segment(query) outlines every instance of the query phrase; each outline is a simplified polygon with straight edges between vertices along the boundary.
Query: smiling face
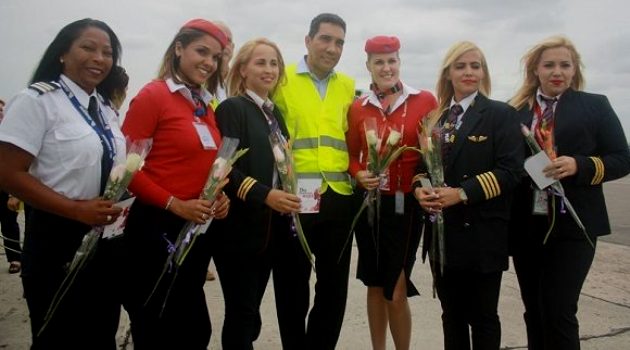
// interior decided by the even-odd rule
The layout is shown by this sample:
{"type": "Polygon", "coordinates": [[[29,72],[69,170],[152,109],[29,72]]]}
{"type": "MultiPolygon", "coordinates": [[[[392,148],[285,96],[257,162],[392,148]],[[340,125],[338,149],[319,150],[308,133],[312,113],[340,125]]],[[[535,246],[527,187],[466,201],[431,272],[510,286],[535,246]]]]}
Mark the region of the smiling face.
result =
{"type": "Polygon", "coordinates": [[[571,53],[566,47],[556,47],[547,49],[543,51],[536,67],[534,73],[538,78],[541,90],[546,96],[553,97],[560,95],[570,87],[576,70],[571,53]]]}
{"type": "Polygon", "coordinates": [[[482,54],[477,50],[469,50],[457,58],[449,67],[446,79],[450,81],[453,87],[455,100],[459,101],[473,93],[479,89],[481,82],[485,76],[482,63],[482,54]]]}
{"type": "Polygon", "coordinates": [[[176,43],[175,52],[179,60],[178,73],[181,79],[190,84],[197,85],[201,85],[207,81],[216,71],[218,66],[218,61],[223,57],[223,51],[219,42],[210,35],[205,34],[191,42],[185,47],[179,42],[176,43]]]}
{"type": "Polygon", "coordinates": [[[104,31],[95,27],[87,27],[72,44],[69,50],[60,57],[63,66],[62,73],[78,85],[89,94],[108,76],[113,64],[113,50],[111,44],[109,35],[104,31]]]}
{"type": "Polygon", "coordinates": [[[399,81],[400,61],[398,52],[391,53],[375,53],[370,55],[366,64],[368,70],[371,74],[372,81],[377,85],[379,89],[383,91],[391,88],[399,81]]]}
{"type": "Polygon", "coordinates": [[[343,50],[345,36],[345,32],[341,26],[334,24],[325,22],[320,24],[319,30],[312,38],[307,35],[305,41],[308,53],[307,60],[307,64],[311,71],[319,78],[323,78],[332,71],[339,61],[343,50]]]}
{"type": "Polygon", "coordinates": [[[240,73],[243,78],[245,87],[251,90],[264,99],[268,98],[269,94],[277,84],[280,71],[280,67],[278,54],[274,48],[268,45],[262,44],[258,44],[254,49],[248,62],[240,68],[240,73]]]}

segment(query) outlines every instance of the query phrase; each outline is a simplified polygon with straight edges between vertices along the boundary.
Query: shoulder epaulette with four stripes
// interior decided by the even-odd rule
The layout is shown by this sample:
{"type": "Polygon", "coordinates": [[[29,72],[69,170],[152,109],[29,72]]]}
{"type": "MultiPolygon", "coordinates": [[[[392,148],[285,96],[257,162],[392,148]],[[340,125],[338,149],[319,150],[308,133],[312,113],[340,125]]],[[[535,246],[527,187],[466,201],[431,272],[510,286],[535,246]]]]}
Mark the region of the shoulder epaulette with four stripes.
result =
{"type": "Polygon", "coordinates": [[[58,82],[53,81],[49,81],[51,82],[37,82],[30,85],[29,88],[35,91],[40,95],[44,94],[45,93],[53,91],[60,88],[61,87],[58,82]]]}

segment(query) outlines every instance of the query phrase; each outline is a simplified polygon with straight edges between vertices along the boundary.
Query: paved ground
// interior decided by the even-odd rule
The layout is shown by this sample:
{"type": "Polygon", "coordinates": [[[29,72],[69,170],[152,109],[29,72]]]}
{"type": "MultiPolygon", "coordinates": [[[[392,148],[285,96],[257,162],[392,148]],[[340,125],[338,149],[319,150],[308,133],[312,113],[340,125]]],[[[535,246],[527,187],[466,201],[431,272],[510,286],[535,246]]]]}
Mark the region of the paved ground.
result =
{"type": "MultiPolygon", "coordinates": [[[[630,277],[630,217],[628,209],[628,198],[630,194],[630,177],[606,185],[607,200],[612,221],[614,234],[599,242],[595,260],[582,292],[578,317],[581,323],[582,348],[588,350],[618,350],[630,348],[630,277]]],[[[0,349],[27,349],[30,341],[27,310],[21,295],[21,284],[18,276],[8,274],[6,259],[0,256],[0,349]]],[[[421,296],[410,299],[413,321],[412,349],[442,349],[442,333],[440,321],[440,308],[438,300],[431,297],[430,285],[431,281],[428,266],[418,263],[411,278],[422,292],[421,296]]],[[[523,312],[515,273],[511,270],[504,274],[501,293],[500,310],[503,332],[502,349],[526,349],[525,329],[521,316],[523,312]]],[[[370,342],[365,307],[365,289],[353,276],[350,280],[350,290],[346,315],[338,349],[370,349],[370,342]]],[[[263,320],[263,330],[255,345],[256,349],[265,350],[280,349],[272,289],[270,284],[262,305],[263,320]]],[[[220,349],[220,332],[223,314],[222,297],[218,281],[206,283],[205,289],[215,331],[209,349],[220,349]]],[[[120,332],[120,342],[122,350],[128,323],[123,315],[120,332]]],[[[353,252],[353,272],[356,265],[356,248],[353,252]]],[[[390,339],[388,348],[394,348],[390,339]]],[[[130,344],[126,349],[133,349],[130,344]]]]}

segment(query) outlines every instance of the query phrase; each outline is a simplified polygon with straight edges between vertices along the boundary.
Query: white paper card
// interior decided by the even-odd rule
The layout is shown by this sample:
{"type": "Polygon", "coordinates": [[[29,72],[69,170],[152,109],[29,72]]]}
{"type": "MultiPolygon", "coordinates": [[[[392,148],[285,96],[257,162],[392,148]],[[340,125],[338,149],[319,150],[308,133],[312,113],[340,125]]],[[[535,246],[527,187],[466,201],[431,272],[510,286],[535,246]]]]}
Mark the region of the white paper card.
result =
{"type": "Polygon", "coordinates": [[[551,161],[547,154],[543,150],[537,154],[530,157],[525,160],[524,167],[526,171],[539,189],[544,189],[552,184],[558,180],[544,176],[543,169],[551,163],[551,161]]]}
{"type": "Polygon", "coordinates": [[[319,211],[321,199],[320,189],[322,184],[322,179],[316,179],[298,179],[297,185],[298,189],[297,194],[301,201],[301,206],[300,213],[304,214],[313,213],[318,213],[319,211]]]}
{"type": "Polygon", "coordinates": [[[137,197],[132,197],[117,203],[113,206],[115,206],[123,209],[119,217],[112,223],[104,227],[104,231],[102,235],[102,239],[110,239],[122,235],[127,222],[127,219],[131,205],[132,205],[136,198],[137,197]]]}

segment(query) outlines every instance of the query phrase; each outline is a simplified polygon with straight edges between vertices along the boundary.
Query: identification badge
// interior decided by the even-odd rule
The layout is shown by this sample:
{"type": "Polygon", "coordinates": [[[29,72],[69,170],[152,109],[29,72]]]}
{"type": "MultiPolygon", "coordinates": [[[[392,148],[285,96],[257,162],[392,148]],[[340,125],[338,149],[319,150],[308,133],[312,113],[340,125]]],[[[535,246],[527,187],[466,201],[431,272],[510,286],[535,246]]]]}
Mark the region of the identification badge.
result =
{"type": "Polygon", "coordinates": [[[298,189],[297,194],[301,201],[300,213],[304,214],[315,213],[319,213],[320,206],[321,200],[321,195],[320,191],[322,183],[322,178],[304,178],[302,179],[298,179],[297,184],[298,189]]]}
{"type": "Polygon", "coordinates": [[[390,189],[390,176],[389,169],[387,169],[384,173],[380,175],[379,184],[379,189],[383,191],[389,191],[390,189]]]}
{"type": "Polygon", "coordinates": [[[193,124],[201,142],[203,149],[208,150],[213,149],[217,149],[216,144],[206,124],[199,122],[193,122],[193,124]]]}
{"type": "Polygon", "coordinates": [[[104,230],[102,236],[103,239],[111,239],[119,236],[123,234],[127,221],[129,210],[134,201],[136,197],[132,197],[117,203],[113,205],[122,209],[120,216],[112,223],[104,227],[104,230]]]}
{"type": "Polygon", "coordinates": [[[538,189],[534,189],[533,198],[533,212],[532,210],[533,215],[548,215],[548,195],[546,191],[542,191],[538,189]]]}
{"type": "Polygon", "coordinates": [[[396,191],[395,194],[395,214],[402,215],[404,215],[404,193],[401,191],[396,191]]]}

